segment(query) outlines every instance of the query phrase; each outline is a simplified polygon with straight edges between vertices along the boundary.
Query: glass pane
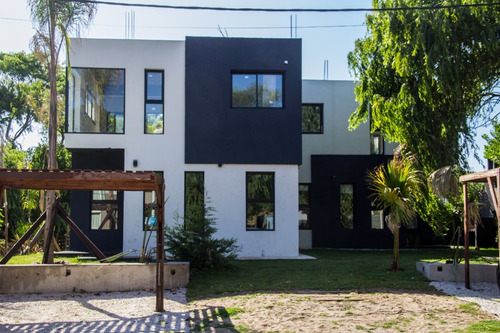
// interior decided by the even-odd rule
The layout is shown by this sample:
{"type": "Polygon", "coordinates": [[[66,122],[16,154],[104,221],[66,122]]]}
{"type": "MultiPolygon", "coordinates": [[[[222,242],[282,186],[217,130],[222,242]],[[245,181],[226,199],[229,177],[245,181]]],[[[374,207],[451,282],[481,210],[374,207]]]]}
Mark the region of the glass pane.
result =
{"type": "Polygon", "coordinates": [[[302,133],[322,133],[322,125],[321,121],[322,117],[322,107],[319,105],[302,105],[302,133]]]}
{"type": "Polygon", "coordinates": [[[259,95],[258,105],[259,107],[282,108],[282,75],[258,75],[258,97],[259,95]]]}
{"type": "Polygon", "coordinates": [[[379,133],[376,132],[371,134],[371,154],[377,154],[375,155],[382,154],[383,154],[382,147],[383,141],[380,133],[379,133]]]}
{"type": "Polygon", "coordinates": [[[161,72],[147,72],[146,77],[147,75],[146,82],[146,99],[149,100],[161,101],[163,96],[162,94],[163,90],[163,73],[161,72]]]}
{"type": "Polygon", "coordinates": [[[273,199],[274,193],[274,174],[247,174],[247,199],[265,199],[269,200],[273,199]]]}
{"type": "Polygon", "coordinates": [[[274,230],[274,203],[247,203],[247,217],[246,224],[247,230],[274,230]]]}
{"type": "Polygon", "coordinates": [[[185,172],[185,199],[184,217],[195,217],[204,214],[204,172],[185,172]]]}
{"type": "Polygon", "coordinates": [[[371,213],[371,228],[374,229],[382,229],[384,228],[383,221],[383,210],[372,210],[371,213]]]}
{"type": "Polygon", "coordinates": [[[232,107],[257,107],[256,98],[256,75],[246,74],[232,74],[232,107]]]}
{"type": "Polygon", "coordinates": [[[125,71],[118,69],[90,69],[72,68],[71,73],[72,77],[69,81],[68,100],[68,131],[79,133],[124,133],[124,109],[125,87],[125,71]]]}
{"type": "Polygon", "coordinates": [[[148,230],[152,230],[156,229],[157,216],[156,201],[156,192],[154,191],[145,191],[144,194],[144,227],[148,230]]]}
{"type": "Polygon", "coordinates": [[[99,190],[97,190],[92,192],[92,200],[117,200],[117,191],[99,190]]]}
{"type": "Polygon", "coordinates": [[[341,226],[346,229],[353,229],[353,217],[354,213],[353,192],[353,184],[340,184],[340,218],[341,226]]]}
{"type": "Polygon", "coordinates": [[[163,104],[146,104],[146,133],[151,134],[163,134],[163,104]]]}
{"type": "Polygon", "coordinates": [[[310,201],[309,192],[309,185],[307,184],[300,184],[299,187],[299,229],[310,229],[310,222],[309,218],[310,212],[309,199],[310,201]]]}
{"type": "Polygon", "coordinates": [[[91,230],[118,230],[118,191],[96,190],[98,191],[92,191],[91,214],[91,230]]]}

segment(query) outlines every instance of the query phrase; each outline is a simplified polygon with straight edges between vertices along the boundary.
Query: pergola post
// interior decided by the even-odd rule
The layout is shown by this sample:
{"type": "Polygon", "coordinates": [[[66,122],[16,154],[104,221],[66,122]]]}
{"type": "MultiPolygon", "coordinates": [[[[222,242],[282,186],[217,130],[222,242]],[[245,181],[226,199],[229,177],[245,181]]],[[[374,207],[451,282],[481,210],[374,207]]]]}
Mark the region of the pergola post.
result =
{"type": "Polygon", "coordinates": [[[157,219],[157,246],[156,263],[157,267],[156,282],[156,312],[163,312],[164,310],[164,252],[164,193],[165,187],[163,177],[160,183],[158,183],[158,188],[156,192],[158,210],[157,219]]]}
{"type": "Polygon", "coordinates": [[[470,290],[470,278],[469,255],[469,241],[468,214],[467,183],[463,183],[464,210],[464,237],[465,259],[465,287],[470,290]]]}

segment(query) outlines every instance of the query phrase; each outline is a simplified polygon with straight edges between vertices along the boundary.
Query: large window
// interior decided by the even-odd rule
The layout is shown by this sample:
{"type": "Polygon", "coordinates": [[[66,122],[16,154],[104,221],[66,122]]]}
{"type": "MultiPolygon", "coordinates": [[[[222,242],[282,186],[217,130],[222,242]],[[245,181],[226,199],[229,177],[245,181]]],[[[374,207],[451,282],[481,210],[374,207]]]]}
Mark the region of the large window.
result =
{"type": "Polygon", "coordinates": [[[311,229],[310,224],[310,184],[299,184],[299,229],[311,229]]]}
{"type": "Polygon", "coordinates": [[[74,68],[72,68],[70,76],[68,79],[68,86],[67,129],[68,133],[124,133],[125,109],[125,70],[121,69],[74,68]]]}
{"type": "Polygon", "coordinates": [[[283,108],[283,74],[250,74],[242,73],[240,74],[232,74],[232,107],[253,108],[283,108]]]}
{"type": "Polygon", "coordinates": [[[118,230],[118,191],[97,190],[92,192],[91,211],[91,230],[118,230]]]}
{"type": "Polygon", "coordinates": [[[383,210],[373,210],[372,208],[371,213],[371,228],[374,229],[384,229],[384,217],[383,210]]]}
{"type": "Polygon", "coordinates": [[[323,133],[323,104],[302,104],[302,133],[307,134],[319,134],[323,133]]]}
{"type": "Polygon", "coordinates": [[[145,133],[150,134],[163,134],[164,130],[164,71],[160,70],[146,70],[145,73],[145,133]]]}
{"type": "Polygon", "coordinates": [[[196,217],[204,214],[204,197],[205,193],[204,186],[204,172],[185,172],[185,182],[184,205],[184,217],[187,218],[196,218],[196,217]]]}
{"type": "Polygon", "coordinates": [[[246,175],[246,230],[275,230],[274,208],[275,206],[274,193],[274,173],[265,172],[261,173],[249,172],[246,175]]]}
{"type": "Polygon", "coordinates": [[[354,188],[353,184],[340,184],[340,221],[342,228],[347,229],[354,229],[354,188]]]}

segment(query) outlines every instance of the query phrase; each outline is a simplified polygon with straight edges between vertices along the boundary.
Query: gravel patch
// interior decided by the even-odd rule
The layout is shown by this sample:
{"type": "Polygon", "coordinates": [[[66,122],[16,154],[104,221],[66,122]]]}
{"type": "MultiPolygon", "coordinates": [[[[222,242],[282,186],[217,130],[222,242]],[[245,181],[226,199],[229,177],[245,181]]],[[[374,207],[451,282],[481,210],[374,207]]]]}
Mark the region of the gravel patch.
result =
{"type": "Polygon", "coordinates": [[[144,291],[125,292],[93,293],[35,294],[31,295],[19,294],[0,294],[0,332],[33,332],[37,333],[100,332],[189,332],[186,321],[189,317],[189,311],[186,305],[185,289],[181,288],[176,290],[166,291],[164,295],[164,304],[165,312],[161,313],[154,312],[156,301],[155,293],[144,291]]]}
{"type": "Polygon", "coordinates": [[[459,299],[469,302],[477,303],[481,309],[498,317],[500,317],[500,291],[497,284],[487,283],[471,283],[471,289],[466,289],[463,282],[441,282],[435,281],[430,283],[430,285],[443,292],[449,295],[455,296],[459,299]]]}

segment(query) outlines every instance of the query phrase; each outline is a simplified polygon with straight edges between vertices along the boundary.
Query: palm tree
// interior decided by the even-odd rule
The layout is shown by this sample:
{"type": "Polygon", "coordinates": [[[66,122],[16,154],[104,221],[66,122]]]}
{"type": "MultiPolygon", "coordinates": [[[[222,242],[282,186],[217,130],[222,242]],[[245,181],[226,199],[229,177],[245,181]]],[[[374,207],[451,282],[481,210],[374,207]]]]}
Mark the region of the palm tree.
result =
{"type": "Polygon", "coordinates": [[[395,153],[395,157],[385,165],[383,164],[368,174],[368,180],[374,205],[384,209],[388,209],[389,213],[386,218],[386,222],[394,237],[393,258],[391,269],[394,271],[399,271],[399,230],[401,225],[405,225],[412,221],[416,215],[413,205],[415,195],[423,184],[420,171],[414,169],[412,161],[407,157],[395,153]]]}
{"type": "MultiPolygon", "coordinates": [[[[32,20],[36,28],[37,32],[33,38],[32,43],[37,53],[43,56],[48,68],[50,85],[50,99],[48,133],[49,135],[49,148],[48,169],[56,169],[57,131],[57,81],[56,77],[60,51],[65,44],[68,55],[69,45],[69,39],[68,34],[73,30],[79,31],[80,27],[86,26],[90,23],[94,16],[97,6],[94,4],[82,2],[73,2],[62,0],[28,0],[28,4],[30,8],[32,20]]],[[[45,226],[45,239],[43,263],[53,263],[53,258],[51,243],[54,223],[53,220],[53,208],[55,201],[55,191],[47,191],[46,201],[47,213],[47,217],[45,226]]]]}

